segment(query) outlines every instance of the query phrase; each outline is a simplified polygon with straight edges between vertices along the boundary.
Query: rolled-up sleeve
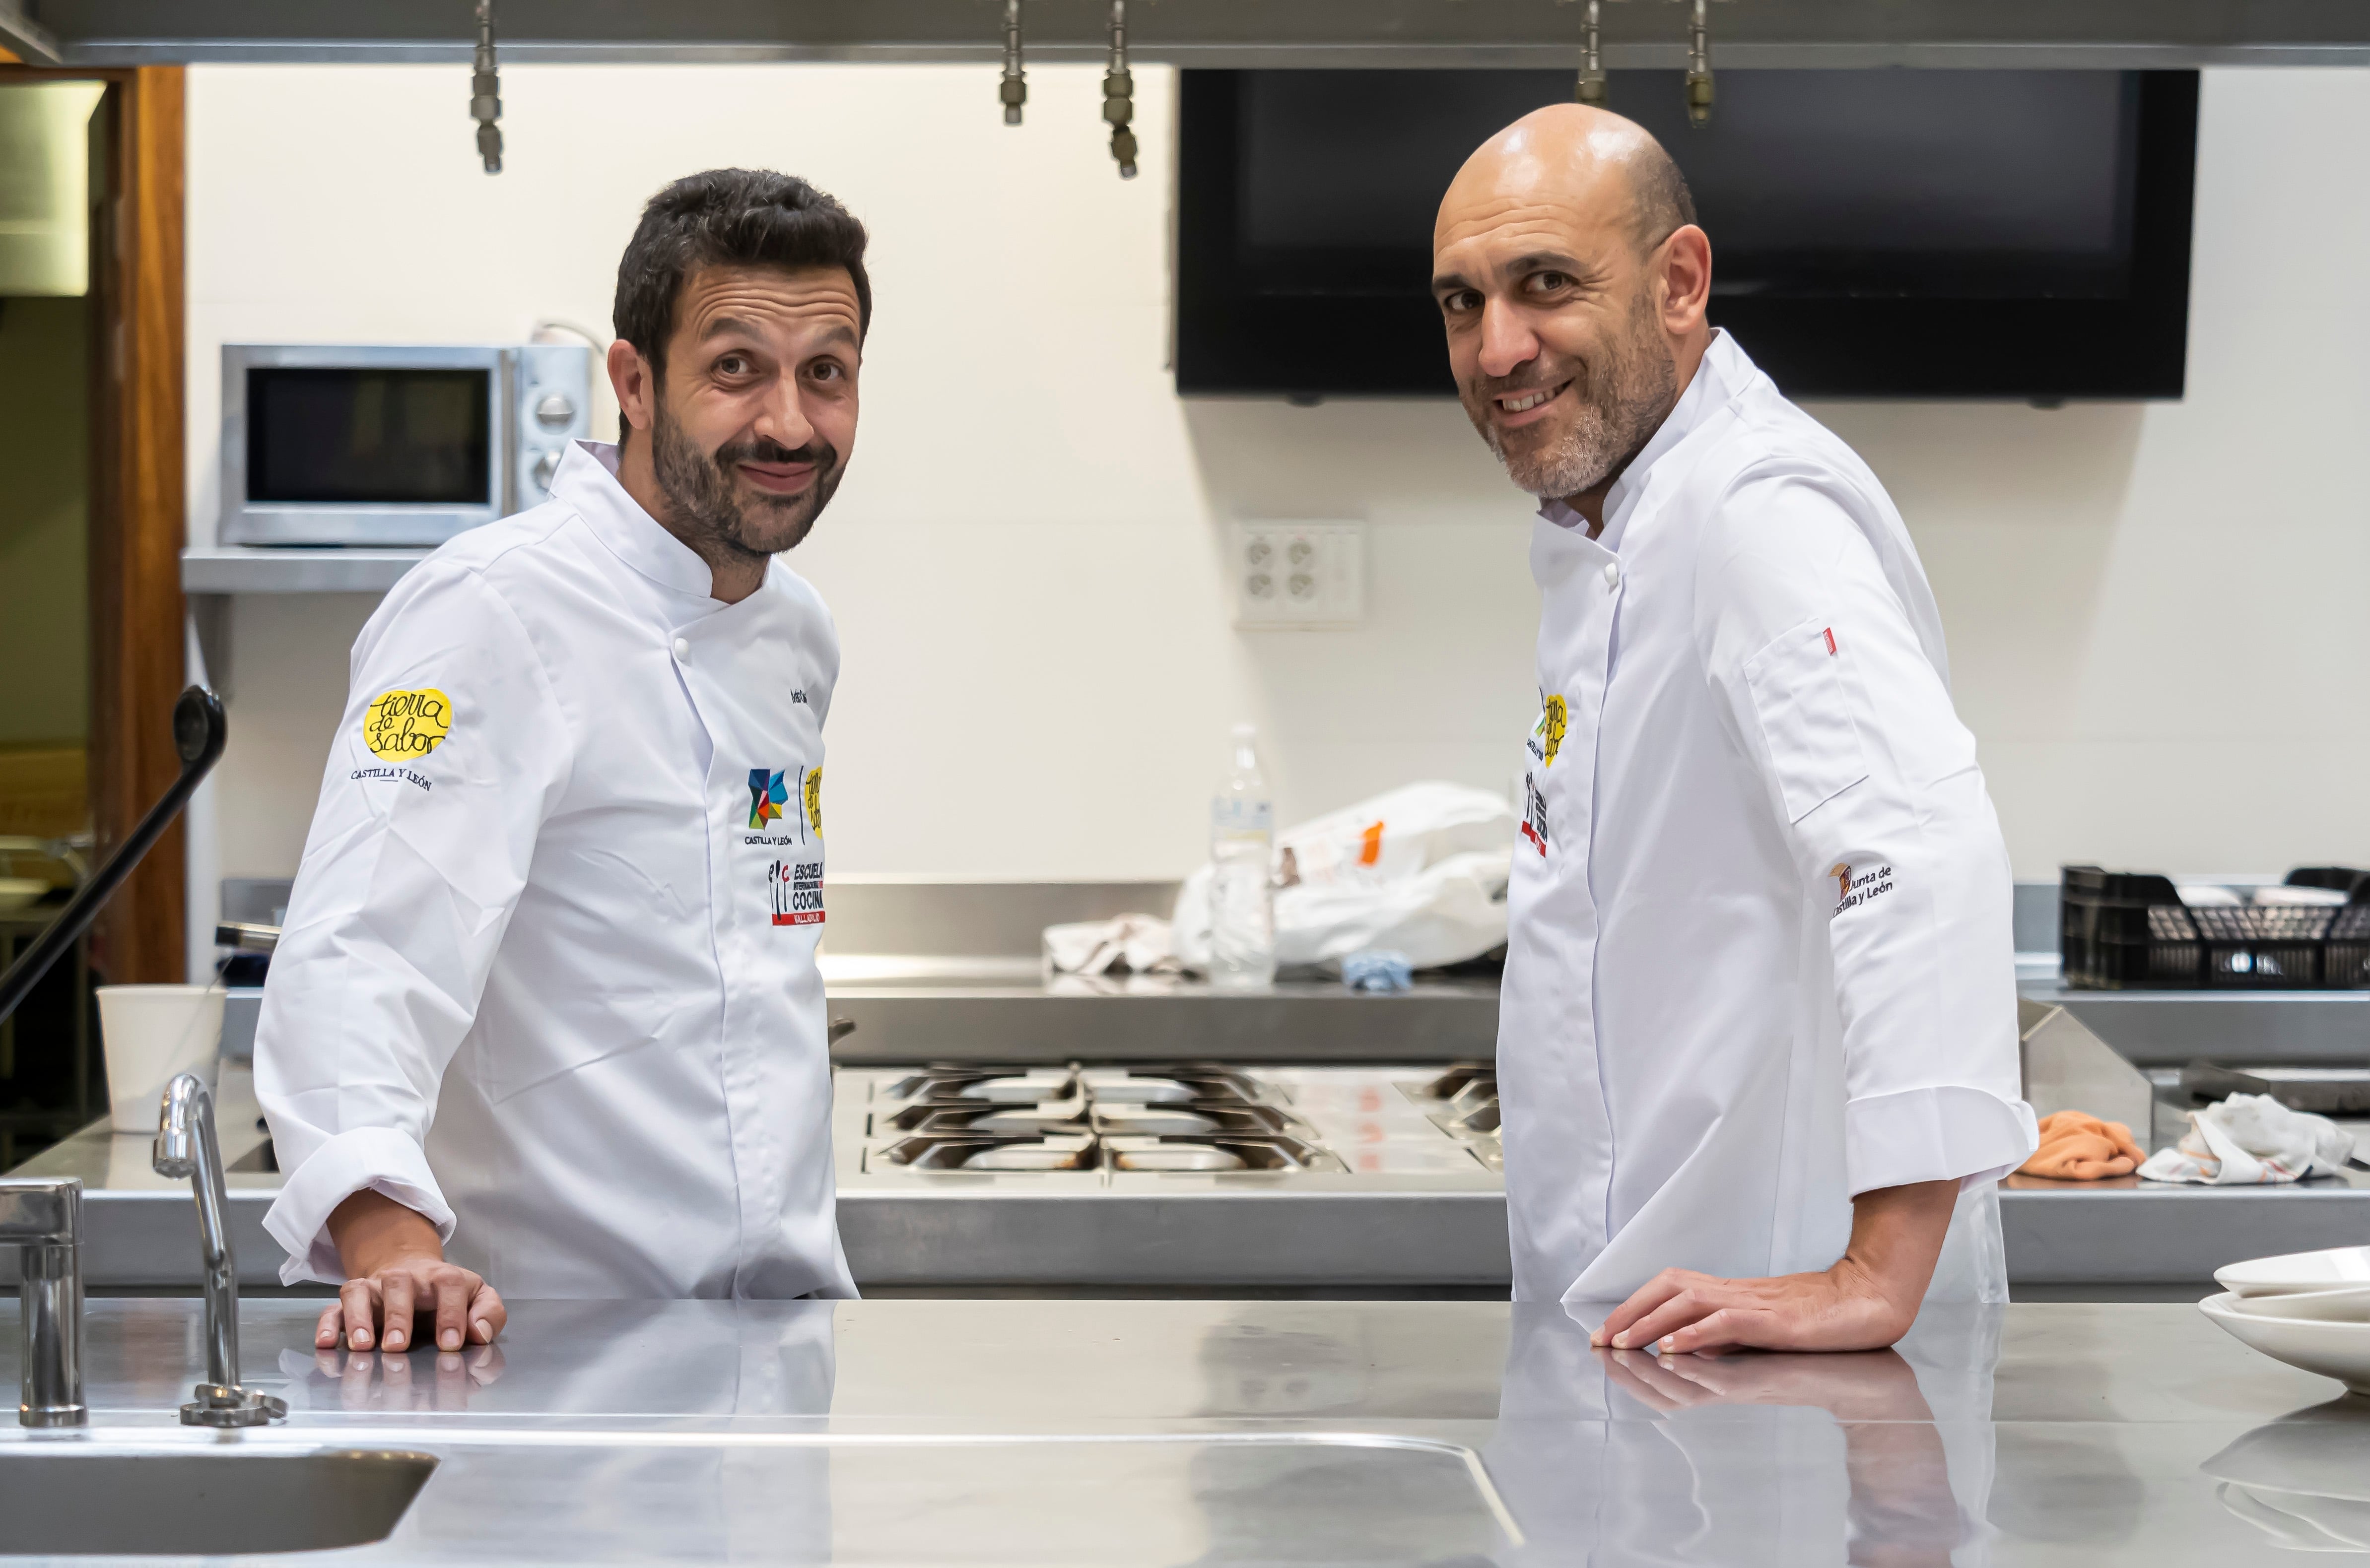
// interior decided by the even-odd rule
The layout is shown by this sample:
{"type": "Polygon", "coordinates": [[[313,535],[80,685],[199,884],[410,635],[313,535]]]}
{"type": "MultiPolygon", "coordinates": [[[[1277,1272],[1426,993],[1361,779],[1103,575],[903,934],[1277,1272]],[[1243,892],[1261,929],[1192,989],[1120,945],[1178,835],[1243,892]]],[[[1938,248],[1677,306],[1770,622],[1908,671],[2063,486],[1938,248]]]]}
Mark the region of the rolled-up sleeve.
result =
{"type": "Polygon", "coordinates": [[[1842,1031],[1847,1167],[1851,1193],[1947,1178],[1970,1185],[2002,1176],[2029,1157],[2037,1141],[2032,1113],[2021,1098],[2008,857],[1968,732],[1896,587],[1828,475],[1780,472],[1750,477],[1729,494],[1701,561],[1695,604],[1697,635],[1745,757],[1758,773],[1801,880],[1808,919],[1825,936],[1842,1031]]]}
{"type": "Polygon", "coordinates": [[[353,1193],[374,1189],[429,1218],[449,1242],[454,1220],[423,1150],[444,1071],[472,1024],[491,962],[527,876],[539,830],[564,785],[570,759],[554,692],[534,640],[503,598],[466,567],[431,560],[407,576],[362,631],[351,659],[351,686],[265,990],[255,1046],[256,1088],[286,1178],[264,1226],[287,1253],[282,1283],[345,1277],[326,1220],[353,1193]]]}

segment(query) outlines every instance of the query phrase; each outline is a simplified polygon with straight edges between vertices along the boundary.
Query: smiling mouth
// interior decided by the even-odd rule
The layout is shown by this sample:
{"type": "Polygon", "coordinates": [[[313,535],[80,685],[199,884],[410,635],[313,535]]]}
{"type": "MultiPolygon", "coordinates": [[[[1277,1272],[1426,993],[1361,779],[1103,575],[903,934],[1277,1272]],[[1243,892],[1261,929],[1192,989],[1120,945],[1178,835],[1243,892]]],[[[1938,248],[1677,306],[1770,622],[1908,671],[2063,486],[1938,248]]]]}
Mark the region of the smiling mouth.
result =
{"type": "Polygon", "coordinates": [[[1572,384],[1568,381],[1549,387],[1530,388],[1492,398],[1501,416],[1513,417],[1531,412],[1558,397],[1572,384]]]}
{"type": "Polygon", "coordinates": [[[803,488],[812,477],[815,471],[813,464],[765,464],[745,463],[738,465],[740,471],[761,488],[778,494],[786,494],[803,488]]]}

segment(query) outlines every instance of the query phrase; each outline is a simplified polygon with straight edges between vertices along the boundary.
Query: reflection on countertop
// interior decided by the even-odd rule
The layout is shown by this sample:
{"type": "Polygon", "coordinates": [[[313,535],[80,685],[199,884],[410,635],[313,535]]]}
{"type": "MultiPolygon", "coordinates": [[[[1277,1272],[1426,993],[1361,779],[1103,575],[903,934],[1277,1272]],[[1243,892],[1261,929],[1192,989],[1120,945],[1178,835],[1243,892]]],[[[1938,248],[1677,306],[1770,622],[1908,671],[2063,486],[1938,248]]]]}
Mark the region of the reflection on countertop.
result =
{"type": "MultiPolygon", "coordinates": [[[[2185,1306],[1933,1307],[1895,1350],[1863,1355],[1655,1359],[1589,1347],[1590,1310],[1467,1302],[1179,1301],[519,1302],[499,1347],[396,1356],[313,1351],[314,1302],[243,1302],[243,1349],[259,1382],[291,1400],[287,1425],[228,1437],[184,1434],[169,1415],[199,1364],[193,1301],[93,1301],[88,1373],[95,1426],[72,1444],[408,1448],[442,1459],[404,1524],[356,1562],[734,1561],[881,1562],[1966,1563],[2064,1558],[2171,1564],[2258,1561],[2271,1544],[2360,1551],[2370,1528],[2370,1402],[2250,1353],[2185,1306]]],[[[0,1378],[16,1336],[0,1322],[0,1378]]]]}

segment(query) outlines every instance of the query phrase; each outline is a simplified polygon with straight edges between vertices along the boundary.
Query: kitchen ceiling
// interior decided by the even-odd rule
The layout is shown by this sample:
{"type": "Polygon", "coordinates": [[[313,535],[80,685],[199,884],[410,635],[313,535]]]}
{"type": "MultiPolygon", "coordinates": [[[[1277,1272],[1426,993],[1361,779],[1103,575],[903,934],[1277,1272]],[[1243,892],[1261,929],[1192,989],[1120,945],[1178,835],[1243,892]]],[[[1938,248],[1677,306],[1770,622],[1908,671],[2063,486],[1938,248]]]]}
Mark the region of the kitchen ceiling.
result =
{"type": "MultiPolygon", "coordinates": [[[[2170,67],[2219,63],[2370,64],[2370,5],[2355,0],[1723,0],[1710,8],[1712,43],[1722,66],[2170,67]]],[[[1005,6],[991,0],[498,0],[496,13],[503,62],[749,61],[995,62],[1000,56],[1005,6]]],[[[1128,15],[1132,52],[1141,63],[1233,67],[1558,66],[1576,58],[1587,6],[1555,0],[1133,0],[1128,15]]],[[[0,0],[0,40],[31,63],[84,65],[217,62],[468,62],[476,40],[473,6],[465,0],[0,0]]],[[[1689,6],[1666,0],[1606,0],[1603,11],[1605,64],[1611,68],[1675,68],[1685,63],[1689,6]]],[[[1106,0],[1023,0],[1031,61],[1101,61],[1110,10],[1106,0]]]]}

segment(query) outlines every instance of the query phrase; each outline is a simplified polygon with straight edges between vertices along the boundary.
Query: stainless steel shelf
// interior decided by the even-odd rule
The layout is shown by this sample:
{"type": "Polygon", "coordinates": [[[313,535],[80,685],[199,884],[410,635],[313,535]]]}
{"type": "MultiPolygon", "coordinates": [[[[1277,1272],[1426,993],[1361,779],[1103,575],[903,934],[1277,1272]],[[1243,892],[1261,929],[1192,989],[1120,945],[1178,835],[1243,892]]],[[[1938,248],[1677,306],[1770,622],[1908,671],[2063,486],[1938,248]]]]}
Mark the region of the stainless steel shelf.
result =
{"type": "MultiPolygon", "coordinates": [[[[2353,64],[2370,63],[2370,9],[2356,0],[2250,0],[2247,5],[2175,4],[2147,0],[1754,0],[1713,8],[1713,41],[1723,67],[2175,67],[2212,63],[2353,64]]],[[[854,6],[840,0],[677,0],[670,6],[586,6],[580,0],[503,0],[499,13],[502,63],[836,61],[992,63],[1002,38],[995,13],[978,0],[911,0],[854,6]]],[[[1139,62],[1228,67],[1571,66],[1579,45],[1579,20],[1556,0],[1498,0],[1489,6],[1430,0],[1169,0],[1131,12],[1130,46],[1139,62]]],[[[329,7],[312,0],[215,0],[205,6],[161,5],[155,0],[44,0],[36,25],[18,5],[0,5],[0,32],[35,63],[468,62],[473,41],[466,7],[422,6],[410,0],[357,0],[329,7]]],[[[1675,6],[1638,4],[1605,7],[1604,63],[1616,70],[1683,64],[1686,13],[1675,6]]],[[[1108,8],[1102,0],[1030,0],[1028,23],[1031,59],[1102,61],[1108,8]]]]}
{"type": "Polygon", "coordinates": [[[355,592],[384,593],[430,553],[420,549],[320,548],[215,546],[187,548],[182,555],[182,585],[186,594],[355,592]]]}
{"type": "Polygon", "coordinates": [[[1033,979],[1013,985],[828,986],[831,1015],[856,1023],[857,1030],[833,1048],[834,1060],[845,1065],[915,1063],[944,1059],[1023,1063],[1218,1059],[1244,1063],[1432,1063],[1493,1059],[1499,1013],[1496,980],[1421,983],[1409,992],[1385,996],[1356,995],[1334,981],[1281,982],[1260,992],[1223,992],[1195,981],[1175,980],[1099,991],[1076,981],[1042,982],[1033,979]]]}
{"type": "Polygon", "coordinates": [[[2073,989],[2052,983],[2022,986],[2020,994],[2032,1001],[2061,1004],[2123,1057],[2140,1066],[2175,1066],[2205,1057],[2228,1065],[2359,1063],[2370,1059],[2370,990],[2252,991],[2204,990],[2095,990],[2073,989]]]}

